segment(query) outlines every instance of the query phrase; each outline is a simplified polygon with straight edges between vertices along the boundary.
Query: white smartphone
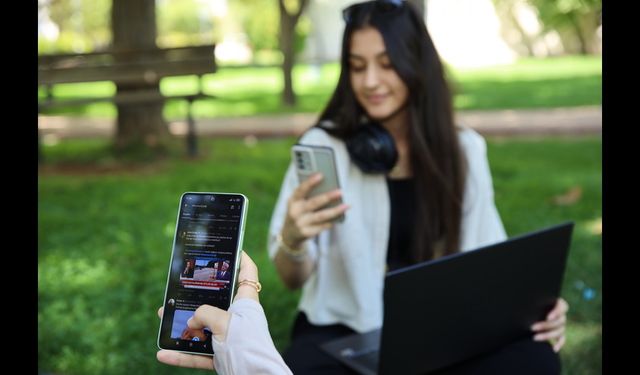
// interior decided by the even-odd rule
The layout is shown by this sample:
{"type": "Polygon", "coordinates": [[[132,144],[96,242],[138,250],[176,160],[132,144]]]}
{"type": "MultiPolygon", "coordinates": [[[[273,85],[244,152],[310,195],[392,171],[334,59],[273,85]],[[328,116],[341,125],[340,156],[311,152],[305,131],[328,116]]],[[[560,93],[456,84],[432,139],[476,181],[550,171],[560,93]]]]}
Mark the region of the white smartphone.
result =
{"type": "MultiPolygon", "coordinates": [[[[338,176],[333,149],[327,146],[305,145],[296,144],[292,148],[292,156],[299,182],[300,183],[304,181],[312,175],[319,172],[323,175],[323,179],[311,191],[307,197],[313,197],[340,188],[338,176]]],[[[320,208],[334,207],[342,203],[342,198],[340,198],[320,208]]],[[[344,221],[345,217],[342,213],[335,221],[340,222],[344,221]]]]}
{"type": "Polygon", "coordinates": [[[245,195],[233,193],[187,192],[181,196],[163,305],[164,309],[160,325],[157,344],[159,348],[197,354],[212,355],[211,333],[208,329],[194,330],[187,327],[187,321],[199,306],[206,304],[227,310],[233,299],[240,260],[248,201],[245,195]]]}

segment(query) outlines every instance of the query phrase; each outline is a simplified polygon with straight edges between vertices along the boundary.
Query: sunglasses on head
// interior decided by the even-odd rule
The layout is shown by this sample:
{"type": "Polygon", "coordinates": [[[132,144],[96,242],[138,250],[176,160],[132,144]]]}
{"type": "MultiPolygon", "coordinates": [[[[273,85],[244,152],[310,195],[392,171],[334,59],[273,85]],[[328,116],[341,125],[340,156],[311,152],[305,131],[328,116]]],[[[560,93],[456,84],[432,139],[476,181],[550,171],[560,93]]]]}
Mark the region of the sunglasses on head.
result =
{"type": "Polygon", "coordinates": [[[353,4],[345,8],[342,12],[343,20],[348,24],[353,20],[354,16],[359,9],[366,5],[373,4],[376,10],[381,13],[388,13],[396,10],[402,7],[404,3],[404,0],[375,0],[371,1],[367,1],[359,3],[353,4]]]}

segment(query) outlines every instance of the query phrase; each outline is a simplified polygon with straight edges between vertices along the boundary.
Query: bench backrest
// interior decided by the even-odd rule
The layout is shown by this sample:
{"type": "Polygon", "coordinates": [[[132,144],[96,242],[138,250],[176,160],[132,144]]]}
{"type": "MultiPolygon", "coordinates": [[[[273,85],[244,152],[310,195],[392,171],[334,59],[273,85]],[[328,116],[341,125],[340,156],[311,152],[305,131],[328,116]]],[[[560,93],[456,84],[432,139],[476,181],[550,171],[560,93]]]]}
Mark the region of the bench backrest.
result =
{"type": "Polygon", "coordinates": [[[200,46],[142,50],[117,50],[79,54],[39,55],[38,60],[38,84],[43,85],[50,85],[60,83],[69,83],[107,81],[112,81],[117,83],[156,82],[166,76],[193,75],[201,75],[215,72],[217,68],[214,55],[215,45],[204,45],[200,46]]]}

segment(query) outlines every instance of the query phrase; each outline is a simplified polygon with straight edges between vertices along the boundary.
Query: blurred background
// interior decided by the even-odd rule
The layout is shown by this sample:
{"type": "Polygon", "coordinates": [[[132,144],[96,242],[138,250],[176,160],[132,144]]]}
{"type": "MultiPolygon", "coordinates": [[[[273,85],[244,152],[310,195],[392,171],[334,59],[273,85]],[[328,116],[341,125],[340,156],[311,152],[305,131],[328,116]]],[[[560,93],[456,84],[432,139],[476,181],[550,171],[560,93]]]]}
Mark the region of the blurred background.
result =
{"type": "MultiPolygon", "coordinates": [[[[264,289],[261,296],[276,346],[282,351],[288,344],[299,292],[289,292],[280,281],[266,253],[267,227],[296,136],[313,124],[337,83],[342,28],[341,9],[355,1],[316,0],[38,0],[38,302],[38,366],[40,374],[185,374],[199,371],[174,368],[158,363],[155,357],[159,320],[155,312],[162,304],[180,194],[186,191],[223,191],[244,193],[250,201],[244,247],[258,264],[264,289]]],[[[561,295],[570,303],[567,342],[562,351],[563,374],[598,374],[602,372],[602,210],[601,203],[602,1],[595,0],[412,0],[422,10],[428,29],[445,64],[454,92],[454,104],[458,121],[476,128],[487,140],[497,206],[510,236],[568,220],[577,222],[561,295]]]]}

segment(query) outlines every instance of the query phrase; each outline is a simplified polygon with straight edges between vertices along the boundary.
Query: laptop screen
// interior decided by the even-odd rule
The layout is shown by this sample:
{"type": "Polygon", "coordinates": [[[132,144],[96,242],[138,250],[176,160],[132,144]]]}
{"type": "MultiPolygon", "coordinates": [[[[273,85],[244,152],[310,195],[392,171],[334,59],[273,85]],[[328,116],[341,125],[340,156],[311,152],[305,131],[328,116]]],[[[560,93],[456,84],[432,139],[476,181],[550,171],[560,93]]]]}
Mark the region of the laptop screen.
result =
{"type": "Polygon", "coordinates": [[[384,321],[381,340],[380,373],[420,373],[444,367],[496,349],[515,340],[531,335],[530,325],[544,319],[546,314],[554,305],[561,289],[573,225],[569,222],[519,236],[471,251],[452,255],[391,272],[386,276],[384,295],[384,321]]]}

